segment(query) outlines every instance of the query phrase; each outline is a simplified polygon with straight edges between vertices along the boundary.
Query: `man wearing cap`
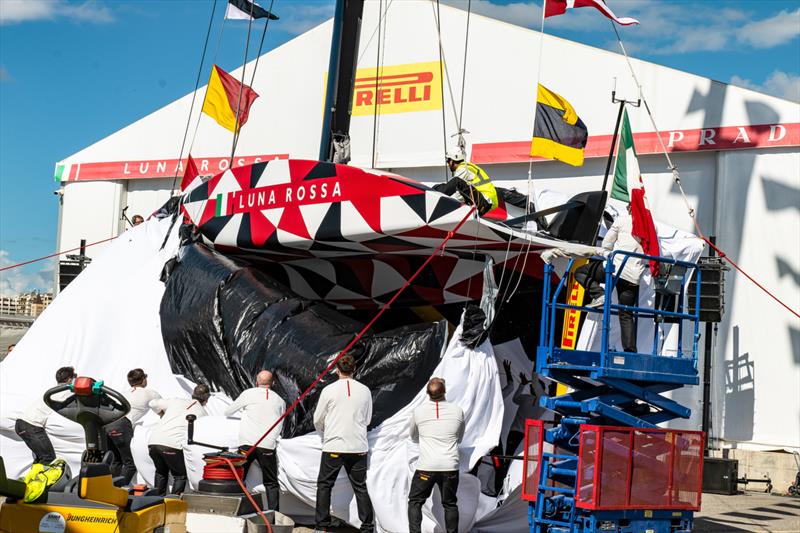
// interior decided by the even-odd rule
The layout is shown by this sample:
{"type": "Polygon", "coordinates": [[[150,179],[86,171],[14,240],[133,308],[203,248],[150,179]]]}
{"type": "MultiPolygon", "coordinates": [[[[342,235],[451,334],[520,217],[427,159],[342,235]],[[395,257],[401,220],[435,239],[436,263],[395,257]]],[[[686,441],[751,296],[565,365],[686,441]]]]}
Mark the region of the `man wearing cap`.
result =
{"type": "Polygon", "coordinates": [[[130,447],[134,431],[134,425],[146,415],[149,409],[149,404],[152,400],[161,399],[160,394],[152,389],[148,388],[147,375],[140,367],[127,372],[127,380],[131,388],[122,393],[130,404],[130,410],[127,415],[104,427],[106,433],[108,448],[113,454],[113,461],[111,465],[111,470],[114,476],[123,476],[125,486],[130,483],[137,471],[130,447]]]}
{"type": "Polygon", "coordinates": [[[314,425],[322,438],[322,454],[317,484],[316,503],[316,529],[324,531],[331,525],[330,504],[330,494],[340,470],[344,467],[355,495],[362,532],[374,532],[374,514],[366,483],[368,456],[367,428],[372,417],[372,398],[369,388],[353,379],[355,368],[355,359],[350,355],[345,353],[337,362],[338,380],[327,386],[321,392],[314,415],[314,425]]]}
{"type": "Polygon", "coordinates": [[[481,167],[466,161],[465,151],[460,147],[455,147],[448,150],[445,157],[446,163],[453,176],[447,183],[434,185],[433,189],[448,195],[459,193],[464,204],[476,206],[479,214],[483,215],[498,206],[498,199],[497,192],[489,176],[481,167]]]}
{"type": "MultiPolygon", "coordinates": [[[[237,398],[225,411],[225,416],[230,417],[239,410],[243,410],[239,428],[239,452],[246,453],[259,440],[266,430],[272,427],[286,409],[285,401],[271,389],[273,382],[273,373],[263,370],[256,375],[256,387],[245,390],[237,398]]],[[[276,450],[277,442],[282,430],[283,423],[282,419],[277,425],[253,450],[247,457],[244,467],[245,475],[255,459],[260,466],[269,509],[279,511],[279,488],[276,450]]]]}
{"type": "Polygon", "coordinates": [[[169,475],[173,475],[173,485],[171,494],[182,494],[185,489],[187,478],[187,473],[184,461],[183,445],[188,439],[188,423],[185,416],[192,414],[199,418],[207,414],[204,407],[210,396],[209,388],[202,384],[195,387],[191,399],[179,398],[150,400],[149,407],[154,411],[163,413],[159,422],[153,429],[148,444],[149,454],[154,463],[156,469],[154,484],[157,495],[166,495],[169,475]]]}
{"type": "Polygon", "coordinates": [[[463,437],[465,427],[463,410],[458,406],[445,400],[446,391],[444,379],[434,377],[429,381],[426,389],[429,399],[412,412],[410,434],[413,442],[419,442],[419,457],[412,480],[409,494],[408,509],[409,533],[421,533],[422,507],[431,494],[434,486],[439,487],[445,518],[446,533],[456,533],[458,529],[459,514],[457,504],[457,492],[459,481],[459,455],[458,446],[463,437]]]}

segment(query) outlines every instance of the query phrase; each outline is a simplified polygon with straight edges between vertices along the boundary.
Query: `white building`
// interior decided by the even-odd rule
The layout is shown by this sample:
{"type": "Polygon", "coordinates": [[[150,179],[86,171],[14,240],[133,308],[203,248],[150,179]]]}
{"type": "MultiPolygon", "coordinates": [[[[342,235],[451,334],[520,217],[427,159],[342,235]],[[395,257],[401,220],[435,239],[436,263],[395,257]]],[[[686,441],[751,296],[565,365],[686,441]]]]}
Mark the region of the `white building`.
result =
{"type": "MultiPolygon", "coordinates": [[[[362,31],[352,132],[353,166],[374,166],[430,182],[444,180],[444,140],[457,132],[456,117],[463,97],[462,122],[473,161],[483,166],[500,185],[527,189],[529,141],[532,129],[537,78],[571,102],[591,132],[585,165],[577,168],[543,160],[533,164],[533,186],[571,193],[600,188],[617,110],[610,100],[615,79],[618,97],[635,100],[637,93],[623,56],[472,14],[466,65],[464,59],[466,12],[441,6],[442,41],[447,80],[441,98],[439,51],[434,11],[429,1],[392,2],[382,28],[381,51],[377,50],[377,3],[367,3],[362,31]],[[374,94],[376,70],[396,83],[374,94]],[[467,83],[463,96],[460,82],[465,67],[467,83]]],[[[719,247],[796,310],[800,305],[800,110],[798,104],[648,62],[633,60],[633,65],[704,234],[716,235],[719,247]]],[[[800,321],[739,274],[728,272],[726,292],[727,313],[717,335],[712,390],[713,420],[711,442],[720,447],[800,450],[800,321]]],[[[148,215],[169,199],[191,100],[190,94],[59,162],[55,170],[63,189],[58,241],[59,249],[76,248],[83,237],[90,243],[114,236],[124,229],[120,213],[148,215]]],[[[328,21],[261,57],[253,87],[260,94],[240,135],[234,165],[275,157],[317,159],[332,24],[328,21]]],[[[654,217],[686,230],[695,230],[643,107],[628,108],[654,217]]],[[[203,115],[192,151],[204,174],[226,169],[231,148],[231,133],[203,115]]],[[[699,386],[686,394],[694,413],[691,425],[699,427],[699,386]]],[[[205,88],[200,89],[191,122],[196,123],[205,88]]],[[[255,65],[247,64],[248,80],[255,65]]]]}

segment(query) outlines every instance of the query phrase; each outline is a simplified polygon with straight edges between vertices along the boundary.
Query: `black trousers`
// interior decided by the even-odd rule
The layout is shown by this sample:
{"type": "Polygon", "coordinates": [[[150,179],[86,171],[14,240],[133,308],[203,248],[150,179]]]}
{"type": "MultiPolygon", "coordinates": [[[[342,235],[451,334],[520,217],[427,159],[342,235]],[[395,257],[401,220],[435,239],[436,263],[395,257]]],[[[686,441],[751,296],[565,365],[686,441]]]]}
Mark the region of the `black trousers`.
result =
{"type": "Polygon", "coordinates": [[[133,426],[130,420],[126,416],[104,427],[106,433],[108,449],[113,453],[113,461],[111,466],[112,476],[124,476],[124,485],[129,485],[137,471],[133,458],[130,445],[133,437],[133,426]]]}
{"type": "MultiPolygon", "coordinates": [[[[256,447],[248,457],[243,467],[246,475],[252,463],[257,460],[261,470],[263,483],[265,488],[269,509],[278,511],[280,491],[278,479],[277,455],[275,450],[270,450],[256,447]]],[[[240,452],[245,452],[251,448],[246,445],[238,447],[240,452]]]]}
{"type": "Polygon", "coordinates": [[[43,427],[35,426],[21,419],[17,419],[15,425],[15,432],[25,443],[34,455],[34,463],[48,464],[55,460],[56,456],[51,442],[44,428],[43,427]]]}
{"type": "Polygon", "coordinates": [[[362,522],[360,530],[364,532],[374,532],[374,514],[372,504],[367,489],[366,479],[367,471],[367,454],[322,452],[317,484],[316,503],[316,529],[325,529],[331,525],[330,504],[330,495],[340,470],[343,466],[355,494],[359,518],[362,522]]]}
{"type": "MultiPolygon", "coordinates": [[[[576,281],[586,289],[592,299],[604,295],[604,288],[600,285],[605,282],[605,273],[603,261],[592,260],[587,264],[577,268],[574,274],[576,281]]],[[[620,325],[622,346],[625,352],[637,352],[637,325],[632,311],[620,310],[618,315],[620,325]]],[[[634,306],[638,305],[639,285],[620,278],[616,282],[616,288],[618,300],[621,305],[634,306]]]]}
{"type": "Polygon", "coordinates": [[[457,533],[458,529],[459,514],[457,504],[457,492],[459,481],[459,471],[447,471],[431,472],[416,470],[413,476],[409,494],[408,509],[409,533],[421,533],[422,513],[422,507],[432,493],[434,485],[438,487],[441,495],[445,518],[446,533],[457,533]]]}
{"type": "Polygon", "coordinates": [[[461,195],[466,205],[476,205],[479,215],[483,215],[489,211],[494,207],[479,191],[461,178],[453,178],[443,184],[437,184],[432,189],[447,195],[451,195],[457,192],[461,195]]]}
{"type": "Polygon", "coordinates": [[[173,485],[171,494],[182,494],[186,486],[187,474],[184,459],[184,454],[182,450],[160,445],[149,445],[149,455],[154,463],[156,471],[154,485],[157,494],[162,496],[167,494],[169,474],[173,475],[173,485]]]}

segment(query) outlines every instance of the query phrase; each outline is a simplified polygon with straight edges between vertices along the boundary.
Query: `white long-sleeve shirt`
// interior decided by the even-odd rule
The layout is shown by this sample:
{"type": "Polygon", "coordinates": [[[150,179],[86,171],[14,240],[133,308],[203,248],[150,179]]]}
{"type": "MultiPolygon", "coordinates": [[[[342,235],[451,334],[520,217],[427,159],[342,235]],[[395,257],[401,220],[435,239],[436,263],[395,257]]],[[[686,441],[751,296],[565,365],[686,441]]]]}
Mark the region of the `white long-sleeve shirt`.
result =
{"type": "Polygon", "coordinates": [[[155,412],[163,412],[161,419],[153,429],[148,444],[165,446],[173,448],[180,449],[188,439],[188,423],[185,416],[193,414],[199,417],[206,416],[206,411],[199,401],[191,399],[172,398],[174,399],[156,399],[150,401],[149,406],[155,412]]]}
{"type": "MultiPolygon", "coordinates": [[[[640,242],[632,233],[632,219],[630,215],[626,213],[621,213],[614,221],[605,236],[602,243],[602,248],[609,251],[618,250],[642,254],[644,253],[643,249],[640,242]]],[[[645,260],[633,257],[628,257],[620,276],[624,280],[638,285],[645,268],[645,260]]],[[[620,265],[625,258],[622,254],[617,254],[614,259],[615,271],[618,270],[620,265]]]]}
{"type": "Polygon", "coordinates": [[[152,400],[161,399],[161,395],[153,389],[141,387],[133,387],[123,392],[123,396],[127,399],[130,404],[131,408],[129,412],[126,416],[131,422],[134,425],[146,415],[149,409],[149,405],[152,400]]]}
{"type": "MultiPolygon", "coordinates": [[[[19,416],[20,419],[32,425],[44,428],[50,415],[53,414],[53,410],[47,406],[43,399],[43,395],[41,395],[28,405],[19,416]]],[[[53,395],[53,400],[62,401],[73,393],[69,389],[53,395]]]]}
{"type": "Polygon", "coordinates": [[[451,471],[458,470],[459,460],[458,445],[463,438],[465,426],[463,410],[458,406],[446,401],[437,401],[428,400],[412,412],[410,434],[412,442],[418,442],[420,454],[416,469],[424,471],[451,471]]]}
{"type": "MultiPolygon", "coordinates": [[[[224,412],[225,416],[230,417],[239,410],[243,410],[239,428],[239,444],[243,446],[253,445],[263,434],[266,430],[272,426],[285,410],[286,406],[285,402],[277,393],[266,387],[257,387],[244,390],[224,412]]],[[[277,441],[282,429],[283,420],[259,443],[258,448],[273,450],[277,447],[277,441]]]]}
{"type": "Polygon", "coordinates": [[[323,442],[322,451],[338,453],[364,453],[368,451],[367,432],[367,427],[372,417],[372,397],[369,389],[364,385],[353,379],[348,378],[339,380],[325,387],[321,392],[314,415],[314,427],[321,433],[323,442]]]}

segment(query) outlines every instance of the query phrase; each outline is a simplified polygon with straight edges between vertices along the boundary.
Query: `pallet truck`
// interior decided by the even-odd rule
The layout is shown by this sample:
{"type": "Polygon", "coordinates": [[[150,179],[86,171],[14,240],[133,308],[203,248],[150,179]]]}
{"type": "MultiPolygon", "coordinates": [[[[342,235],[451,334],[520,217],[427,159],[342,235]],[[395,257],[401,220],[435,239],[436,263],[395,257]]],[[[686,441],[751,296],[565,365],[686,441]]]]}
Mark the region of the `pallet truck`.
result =
{"type": "Polygon", "coordinates": [[[167,497],[130,494],[128,489],[120,487],[123,478],[112,479],[109,463],[110,456],[108,452],[103,427],[125,416],[130,411],[130,405],[120,393],[89,377],[78,377],[68,384],[61,384],[44,393],[44,402],[57,413],[81,425],[85,431],[86,448],[83,453],[79,475],[63,485],[62,490],[47,490],[36,500],[30,503],[23,502],[26,486],[24,482],[7,478],[4,465],[0,457],[0,494],[6,498],[0,509],[0,533],[68,532],[73,533],[185,533],[187,504],[176,497],[167,497]],[[55,398],[66,390],[72,393],[62,400],[55,398]]]}

